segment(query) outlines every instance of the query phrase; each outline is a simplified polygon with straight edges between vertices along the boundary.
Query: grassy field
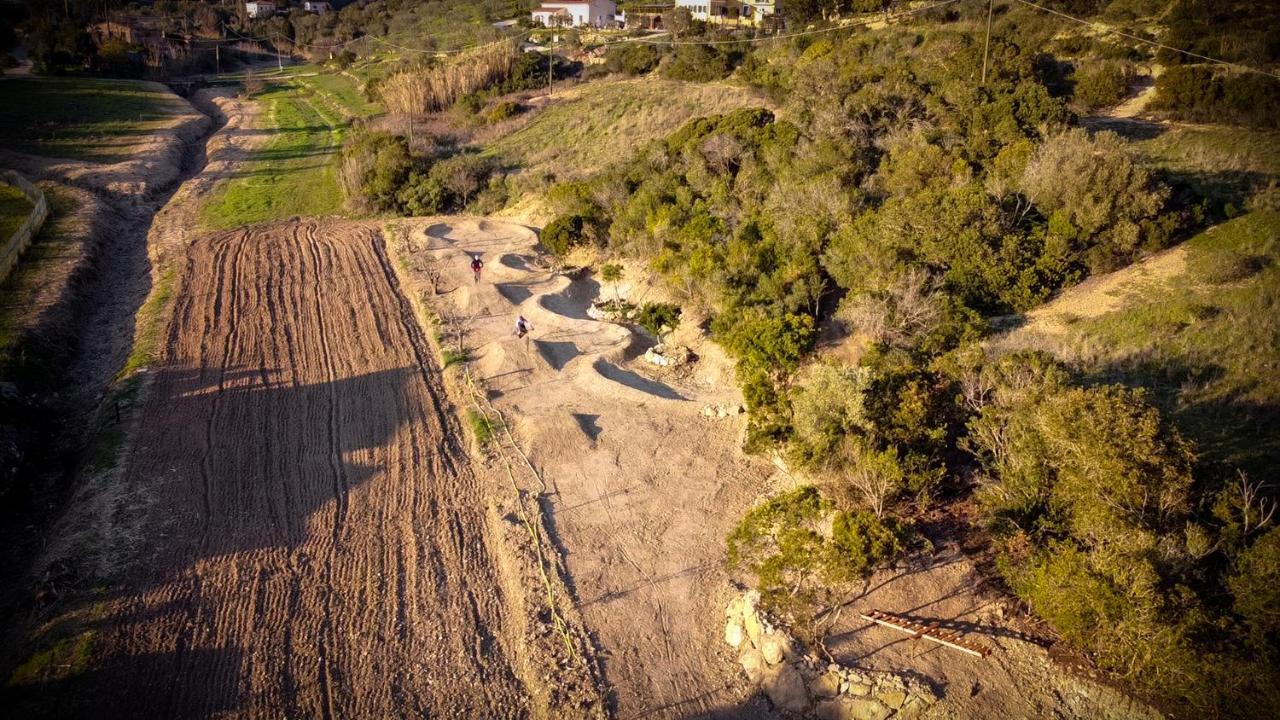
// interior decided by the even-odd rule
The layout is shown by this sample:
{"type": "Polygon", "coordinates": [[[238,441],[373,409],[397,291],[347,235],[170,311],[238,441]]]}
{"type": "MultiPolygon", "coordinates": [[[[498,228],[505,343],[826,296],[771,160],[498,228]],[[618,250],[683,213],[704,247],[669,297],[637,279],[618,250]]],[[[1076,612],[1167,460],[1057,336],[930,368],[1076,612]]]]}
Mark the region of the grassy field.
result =
{"type": "Polygon", "coordinates": [[[348,118],[368,118],[381,114],[382,110],[379,106],[364,99],[353,79],[341,74],[330,72],[326,72],[309,76],[300,76],[296,78],[314,94],[320,96],[325,103],[348,118]]]}
{"type": "Polygon", "coordinates": [[[0,83],[0,145],[23,152],[45,156],[114,163],[129,157],[131,148],[141,137],[169,124],[173,115],[189,110],[180,99],[163,90],[136,81],[81,78],[14,78],[0,83]]]}
{"type": "Polygon", "coordinates": [[[1187,126],[1175,125],[1153,138],[1135,143],[1135,149],[1155,165],[1184,181],[1200,194],[1239,205],[1252,189],[1270,178],[1280,177],[1280,132],[1224,126],[1187,126]]]}
{"type": "Polygon", "coordinates": [[[627,157],[650,140],[665,136],[693,118],[750,106],[767,106],[771,104],[744,88],[726,83],[686,83],[647,77],[618,81],[593,82],[565,91],[564,98],[541,110],[512,132],[482,143],[482,152],[505,164],[537,173],[553,173],[561,179],[583,176],[627,157]]]}
{"type": "Polygon", "coordinates": [[[5,184],[0,184],[0,244],[7,242],[27,218],[33,207],[32,203],[27,198],[18,188],[5,184]]]}
{"type": "Polygon", "coordinates": [[[271,85],[257,100],[267,105],[266,117],[270,123],[271,138],[246,162],[237,176],[222,185],[200,211],[200,224],[211,229],[222,229],[294,216],[332,215],[342,210],[342,197],[332,160],[340,145],[346,123],[299,91],[295,81],[271,85]]]}
{"type": "Polygon", "coordinates": [[[1116,381],[1148,388],[1200,448],[1207,459],[1221,461],[1263,477],[1280,462],[1280,213],[1254,212],[1219,225],[1186,241],[1186,273],[1149,286],[1112,312],[1072,323],[1066,334],[1047,349],[1076,366],[1087,378],[1097,381],[1116,381]]]}

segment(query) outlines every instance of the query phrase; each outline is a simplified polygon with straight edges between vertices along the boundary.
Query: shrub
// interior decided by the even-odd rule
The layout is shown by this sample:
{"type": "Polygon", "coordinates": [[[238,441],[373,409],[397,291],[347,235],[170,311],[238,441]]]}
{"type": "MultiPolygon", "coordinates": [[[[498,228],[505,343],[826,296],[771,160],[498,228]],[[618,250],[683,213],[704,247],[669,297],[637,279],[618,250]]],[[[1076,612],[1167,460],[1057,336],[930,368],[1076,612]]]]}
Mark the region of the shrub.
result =
{"type": "Polygon", "coordinates": [[[864,581],[879,567],[894,560],[902,553],[908,538],[908,529],[893,519],[882,520],[867,512],[848,513],[837,510],[813,486],[806,486],[772,499],[748,512],[727,538],[727,560],[731,569],[753,574],[765,609],[787,615],[801,623],[811,621],[816,611],[833,597],[841,595],[852,582],[864,581]]]}
{"type": "Polygon", "coordinates": [[[1128,89],[1133,77],[1132,70],[1128,65],[1116,62],[1104,62],[1092,65],[1077,73],[1073,97],[1076,103],[1086,109],[1091,110],[1116,105],[1128,95],[1128,89]]]}
{"type": "Polygon", "coordinates": [[[340,157],[339,179],[349,206],[354,210],[362,212],[381,212],[397,209],[399,204],[397,196],[413,165],[407,143],[403,138],[383,132],[366,132],[352,135],[344,145],[340,157]]]}
{"type": "Polygon", "coordinates": [[[645,303],[640,309],[636,317],[636,322],[656,337],[661,337],[666,332],[670,332],[679,326],[681,311],[680,307],[674,304],[664,303],[645,303]]]}
{"type": "Polygon", "coordinates": [[[459,208],[465,207],[476,193],[484,187],[492,170],[491,162],[482,156],[471,154],[461,154],[437,162],[430,170],[429,177],[439,183],[451,196],[451,204],[459,208]]]}
{"type": "Polygon", "coordinates": [[[575,246],[582,244],[583,240],[584,218],[578,215],[562,215],[555,218],[544,227],[540,235],[541,242],[548,251],[557,256],[563,257],[575,246]]]}
{"type": "Polygon", "coordinates": [[[1157,180],[1150,171],[1131,156],[1124,140],[1110,131],[1091,136],[1085,130],[1076,128],[1050,138],[1033,154],[1022,177],[1021,189],[1050,220],[1049,232],[1082,252],[1092,271],[1103,271],[1113,269],[1134,259],[1140,251],[1160,248],[1167,241],[1169,230],[1158,220],[1170,193],[1169,188],[1157,180]]]}
{"type": "Polygon", "coordinates": [[[732,71],[733,65],[729,54],[701,45],[680,45],[672,58],[662,69],[663,77],[668,79],[701,82],[707,82],[725,79],[732,71]]]}
{"type": "Polygon", "coordinates": [[[416,216],[436,215],[448,211],[449,193],[439,181],[425,172],[415,170],[411,172],[406,180],[396,194],[396,201],[399,208],[404,214],[416,216]]]}
{"type": "Polygon", "coordinates": [[[647,74],[657,67],[661,56],[659,52],[653,45],[641,43],[626,43],[609,48],[606,54],[606,67],[611,72],[621,72],[633,76],[647,74]]]}
{"type": "Polygon", "coordinates": [[[524,107],[520,103],[511,101],[504,101],[496,104],[487,110],[484,115],[484,120],[490,124],[494,124],[515,116],[524,111],[524,107]]]}

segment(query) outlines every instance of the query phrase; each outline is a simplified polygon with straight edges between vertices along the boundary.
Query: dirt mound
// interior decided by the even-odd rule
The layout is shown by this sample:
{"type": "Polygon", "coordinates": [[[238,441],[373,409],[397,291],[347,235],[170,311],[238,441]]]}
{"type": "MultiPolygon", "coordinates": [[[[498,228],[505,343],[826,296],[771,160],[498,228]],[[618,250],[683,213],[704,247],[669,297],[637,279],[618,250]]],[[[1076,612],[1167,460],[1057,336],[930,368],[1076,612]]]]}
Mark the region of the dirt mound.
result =
{"type": "Polygon", "coordinates": [[[378,717],[523,717],[530,713],[516,625],[494,555],[482,487],[466,466],[427,345],[395,283],[378,231],[364,225],[303,223],[252,228],[198,241],[190,250],[177,294],[177,304],[126,472],[127,483],[150,489],[147,564],[105,606],[106,617],[89,673],[95,692],[70,694],[112,714],[161,713],[188,718],[230,710],[245,716],[378,717]]]}

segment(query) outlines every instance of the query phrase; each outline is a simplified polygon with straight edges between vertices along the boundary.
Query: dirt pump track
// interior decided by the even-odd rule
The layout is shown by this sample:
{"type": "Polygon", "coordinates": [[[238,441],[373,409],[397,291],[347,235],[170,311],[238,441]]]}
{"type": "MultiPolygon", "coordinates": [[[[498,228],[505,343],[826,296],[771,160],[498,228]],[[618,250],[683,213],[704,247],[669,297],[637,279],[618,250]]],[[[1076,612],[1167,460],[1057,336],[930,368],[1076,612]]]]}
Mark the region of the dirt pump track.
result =
{"type": "Polygon", "coordinates": [[[252,717],[522,717],[530,714],[528,694],[520,676],[518,639],[491,547],[483,491],[467,465],[432,355],[394,279],[379,231],[360,223],[304,222],[248,228],[195,241],[189,249],[163,357],[157,364],[125,478],[152,493],[149,558],[108,611],[98,664],[109,711],[172,717],[241,716],[252,717]]]}

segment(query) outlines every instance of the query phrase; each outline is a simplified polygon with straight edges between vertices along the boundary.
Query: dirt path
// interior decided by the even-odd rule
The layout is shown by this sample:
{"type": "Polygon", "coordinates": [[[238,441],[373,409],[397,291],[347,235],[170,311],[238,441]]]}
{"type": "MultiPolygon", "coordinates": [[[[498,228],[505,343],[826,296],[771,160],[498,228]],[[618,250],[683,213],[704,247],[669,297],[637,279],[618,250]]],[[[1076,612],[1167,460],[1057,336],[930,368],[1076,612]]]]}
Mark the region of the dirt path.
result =
{"type": "Polygon", "coordinates": [[[987,342],[989,346],[995,348],[1045,347],[1068,332],[1072,324],[1079,320],[1098,317],[1123,307],[1130,298],[1143,295],[1150,287],[1167,283],[1185,273],[1187,250],[1185,244],[1179,244],[1117,271],[1093,277],[1063,292],[1051,301],[1025,314],[1001,319],[1010,329],[987,342]]]}
{"type": "Polygon", "coordinates": [[[473,315],[470,371],[481,382],[490,401],[512,421],[514,434],[546,482],[541,502],[564,558],[578,609],[598,646],[616,717],[623,718],[769,717],[764,703],[749,700],[751,693],[721,637],[728,583],[722,567],[724,538],[733,522],[761,493],[773,468],[745,458],[739,451],[743,419],[708,419],[700,412],[705,405],[739,403],[736,390],[701,381],[698,376],[659,375],[637,358],[646,346],[628,328],[589,319],[586,310],[601,288],[591,279],[574,280],[540,269],[535,234],[522,226],[498,221],[454,218],[417,223],[411,231],[411,262],[434,262],[444,273],[442,301],[473,315]],[[536,328],[528,342],[512,337],[516,313],[524,314],[536,328]],[[481,282],[473,284],[466,255],[483,252],[487,265],[481,282]]]}
{"type": "Polygon", "coordinates": [[[452,438],[456,437],[424,339],[403,304],[377,231],[361,224],[306,223],[257,227],[198,240],[187,255],[165,351],[157,364],[125,481],[148,489],[151,500],[147,568],[130,580],[106,609],[91,678],[97,675],[95,705],[109,715],[181,717],[522,717],[530,713],[511,642],[507,609],[489,546],[483,494],[452,438]]]}

